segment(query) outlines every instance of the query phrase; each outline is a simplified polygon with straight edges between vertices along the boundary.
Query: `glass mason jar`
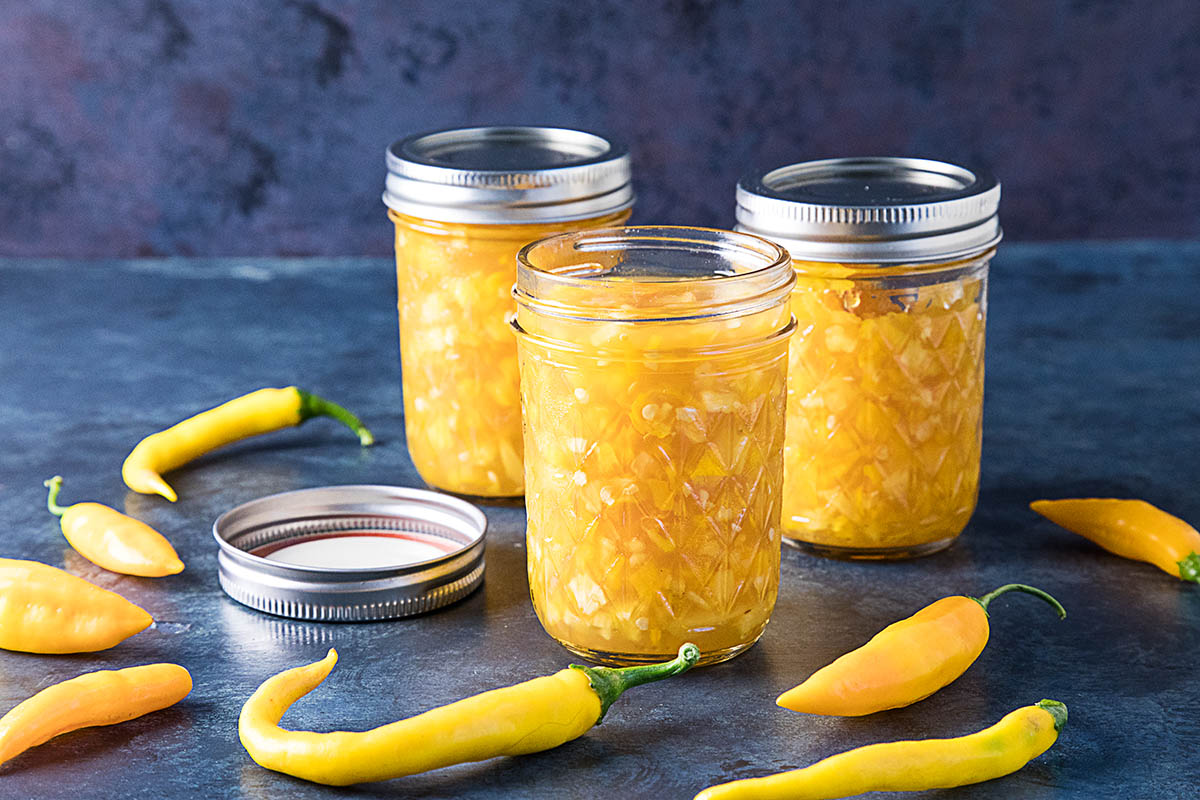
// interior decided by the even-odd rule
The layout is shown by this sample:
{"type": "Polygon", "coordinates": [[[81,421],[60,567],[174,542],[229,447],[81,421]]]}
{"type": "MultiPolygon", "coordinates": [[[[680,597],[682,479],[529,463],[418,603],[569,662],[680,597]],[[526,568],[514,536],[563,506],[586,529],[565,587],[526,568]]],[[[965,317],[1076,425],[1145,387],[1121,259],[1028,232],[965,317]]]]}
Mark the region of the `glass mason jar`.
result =
{"type": "Polygon", "coordinates": [[[665,227],[633,227],[565,234],[527,245],[518,256],[516,328],[525,423],[528,575],[533,606],[546,631],[575,654],[600,663],[623,664],[667,660],[687,640],[700,646],[703,664],[727,660],[755,643],[766,625],[777,597],[781,541],[779,525],[788,339],[793,330],[788,300],[795,278],[785,249],[757,237],[719,230],[665,227]]]}
{"type": "Polygon", "coordinates": [[[898,158],[847,158],[800,163],[743,179],[738,185],[738,229],[767,237],[789,249],[798,278],[791,300],[798,327],[790,345],[787,432],[782,522],[786,541],[819,554],[847,558],[891,559],[923,555],[948,547],[965,527],[977,502],[980,468],[988,264],[1001,237],[997,214],[1001,186],[989,175],[942,162],[898,158]]]}
{"type": "Polygon", "coordinates": [[[489,497],[520,496],[523,492],[522,430],[516,346],[507,323],[514,311],[512,295],[518,249],[530,241],[561,232],[622,224],[628,217],[633,200],[627,151],[600,136],[566,129],[518,127],[459,129],[412,136],[394,143],[387,152],[388,177],[384,200],[395,228],[401,366],[407,445],[418,473],[429,485],[456,493],[489,497]]]}

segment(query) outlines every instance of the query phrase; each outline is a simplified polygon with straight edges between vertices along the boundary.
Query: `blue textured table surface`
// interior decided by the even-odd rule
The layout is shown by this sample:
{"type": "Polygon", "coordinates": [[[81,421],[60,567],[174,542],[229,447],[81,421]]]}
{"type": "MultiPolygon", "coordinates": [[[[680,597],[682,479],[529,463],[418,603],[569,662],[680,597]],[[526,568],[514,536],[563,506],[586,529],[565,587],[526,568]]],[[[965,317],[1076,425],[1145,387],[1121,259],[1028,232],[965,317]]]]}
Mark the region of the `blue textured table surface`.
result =
{"type": "Polygon", "coordinates": [[[785,548],[779,604],[760,644],[732,662],[629,692],[599,728],[552,752],[444,769],[430,774],[339,791],[264,771],[249,760],[236,738],[240,704],[265,677],[338,648],[342,660],[328,681],[288,713],[285,724],[311,729],[366,728],[480,691],[556,670],[572,659],[542,632],[527,598],[521,508],[489,505],[488,575],[483,589],[447,610],[410,620],[358,625],[307,624],[265,616],[230,601],[218,588],[211,523],[225,509],[262,495],[316,485],[362,483],[420,484],[403,445],[392,265],[384,259],[208,261],[0,261],[0,555],[44,561],[119,592],[152,612],[156,625],[106,652],[62,657],[0,652],[0,711],[59,680],[95,669],[174,660],[192,671],[196,689],[178,706],[119,726],[70,733],[0,767],[0,796],[49,798],[597,797],[689,798],[706,784],[804,765],[840,750],[875,741],[965,734],[990,724],[1012,709],[1048,696],[1068,703],[1071,719],[1057,745],[1018,774],[980,786],[932,793],[937,798],[1194,798],[1200,773],[1200,588],[1116,557],[1036,517],[1026,506],[1034,498],[1088,495],[1139,496],[1196,523],[1200,515],[1200,243],[1004,245],[992,266],[982,491],[977,513],[959,543],[939,556],[898,564],[834,563],[785,548]],[[993,605],[991,642],[977,663],[953,685],[915,706],[858,720],[801,716],[774,707],[774,696],[893,621],[946,594],[980,594],[1010,580],[1032,583],[1056,594],[1071,612],[1063,623],[1032,598],[1011,595],[993,605]],[[118,474],[123,457],[140,437],[211,405],[261,386],[295,383],[340,401],[369,421],[381,443],[363,450],[343,428],[322,420],[220,450],[170,475],[179,503],[128,493],[118,474]],[[103,501],[148,522],[172,540],[188,567],[181,575],[154,580],[108,574],[70,551],[44,505],[43,478],[65,475],[64,502],[103,501]]]}

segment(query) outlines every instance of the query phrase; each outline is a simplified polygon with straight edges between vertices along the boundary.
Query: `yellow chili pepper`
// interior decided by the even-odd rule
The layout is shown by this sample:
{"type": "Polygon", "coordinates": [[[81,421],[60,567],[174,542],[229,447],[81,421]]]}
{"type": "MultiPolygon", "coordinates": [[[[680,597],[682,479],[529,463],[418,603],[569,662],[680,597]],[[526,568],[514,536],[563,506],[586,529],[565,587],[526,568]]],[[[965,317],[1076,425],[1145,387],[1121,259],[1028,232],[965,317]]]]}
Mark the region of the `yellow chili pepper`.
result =
{"type": "Polygon", "coordinates": [[[1030,504],[1031,509],[1064,528],[1085,537],[1109,551],[1126,558],[1147,562],[1180,579],[1200,583],[1200,532],[1186,522],[1144,501],[1103,498],[1080,498],[1082,499],[1040,500],[1030,504]]]}
{"type": "Polygon", "coordinates": [[[980,598],[953,596],[940,599],[912,616],[886,627],[863,646],[845,654],[778,698],[778,705],[797,712],[843,716],[859,716],[909,705],[927,697],[959,677],[980,655],[989,637],[988,606],[994,598],[1013,590],[1031,594],[1049,602],[1064,619],[1067,613],[1053,597],[1039,589],[1021,584],[1007,584],[980,598]]]}
{"type": "Polygon", "coordinates": [[[13,708],[0,719],[0,765],[25,751],[64,733],[86,727],[116,724],[168,707],[183,699],[192,689],[192,678],[185,668],[175,664],[161,663],[122,669],[91,672],[53,685],[40,691],[13,708]]]}
{"type": "Polygon", "coordinates": [[[600,721],[611,704],[628,688],[685,672],[699,660],[700,650],[691,643],[682,646],[676,659],[669,662],[618,669],[573,665],[554,674],[487,692],[405,719],[363,732],[315,732],[282,730],[277,724],[292,703],[318,686],[336,664],[337,654],[332,648],[323,660],[277,674],[262,684],[244,705],[238,722],[241,742],[255,762],[268,769],[331,786],[396,778],[454,764],[547,750],[579,737],[600,721]]]}
{"type": "Polygon", "coordinates": [[[1067,719],[1066,705],[1053,700],[1043,700],[1036,704],[1017,709],[989,728],[964,737],[880,743],[850,750],[827,758],[808,767],[759,778],[745,779],[709,787],[696,795],[695,800],[831,800],[874,791],[914,791],[961,786],[986,781],[1016,772],[1047,749],[1055,742],[1067,719]]]}
{"type": "Polygon", "coordinates": [[[105,650],[144,629],[154,621],[146,611],[116,594],[63,571],[39,562],[0,558],[0,648],[23,652],[59,654],[105,650]]]}
{"type": "Polygon", "coordinates": [[[177,468],[218,447],[253,436],[296,425],[314,416],[328,416],[342,422],[355,431],[364,447],[374,443],[373,435],[358,418],[339,405],[294,387],[261,389],[184,420],[165,430],[148,436],[136,445],[123,464],[122,477],[131,490],[145,494],[159,494],[173,502],[178,498],[175,492],[160,474],[177,468]]]}
{"type": "Polygon", "coordinates": [[[167,539],[148,525],[99,503],[77,503],[65,508],[58,506],[56,500],[62,485],[61,475],[43,482],[50,489],[47,504],[50,512],[61,517],[61,528],[65,537],[74,549],[94,564],[114,572],[143,577],[158,577],[180,573],[185,566],[167,539]]]}

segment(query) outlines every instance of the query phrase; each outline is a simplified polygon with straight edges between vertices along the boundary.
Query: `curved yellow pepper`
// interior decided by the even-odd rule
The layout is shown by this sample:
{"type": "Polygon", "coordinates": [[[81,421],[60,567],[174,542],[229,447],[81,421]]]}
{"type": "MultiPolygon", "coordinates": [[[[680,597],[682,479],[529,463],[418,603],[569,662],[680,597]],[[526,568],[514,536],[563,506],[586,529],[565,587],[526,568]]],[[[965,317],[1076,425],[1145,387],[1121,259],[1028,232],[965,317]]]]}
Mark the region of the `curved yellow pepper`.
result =
{"type": "Polygon", "coordinates": [[[146,611],[115,593],[101,588],[59,569],[34,561],[0,558],[0,648],[25,652],[55,654],[97,651],[109,648],[149,626],[154,620],[146,611]]]}
{"type": "Polygon", "coordinates": [[[739,780],[710,787],[696,795],[695,800],[831,800],[874,791],[914,791],[961,786],[986,781],[1016,772],[1051,746],[1068,719],[1066,705],[1052,700],[1043,700],[1036,704],[1017,709],[989,728],[964,737],[880,743],[850,750],[827,758],[808,767],[759,778],[739,780]]]}
{"type": "Polygon", "coordinates": [[[177,494],[161,475],[221,446],[257,435],[296,425],[314,416],[330,416],[342,422],[356,432],[363,446],[374,444],[374,437],[361,421],[343,407],[294,387],[267,388],[239,397],[182,421],[167,429],[150,435],[137,444],[123,463],[122,476],[129,489],[144,494],[159,494],[174,503],[177,494]]]}
{"type": "Polygon", "coordinates": [[[94,564],[114,572],[143,577],[159,577],[180,573],[185,566],[168,540],[150,526],[99,503],[77,503],[65,508],[57,506],[57,497],[62,484],[60,475],[43,482],[50,490],[47,503],[50,512],[61,517],[61,526],[64,536],[74,549],[94,564]]]}
{"type": "Polygon", "coordinates": [[[192,688],[192,678],[185,668],[175,664],[161,663],[116,670],[105,670],[88,673],[50,686],[17,705],[0,719],[0,764],[61,734],[86,727],[117,724],[172,705],[184,698],[192,688]]]}
{"type": "Polygon", "coordinates": [[[1147,562],[1180,579],[1200,583],[1200,532],[1186,522],[1144,501],[1106,498],[1080,498],[1056,500],[1039,500],[1030,504],[1031,509],[1064,528],[1085,537],[1109,551],[1126,558],[1147,562]]]}
{"type": "Polygon", "coordinates": [[[909,705],[927,697],[959,677],[980,655],[989,637],[988,606],[993,599],[1010,591],[1020,591],[1035,595],[1049,603],[1065,618],[1066,613],[1058,601],[1041,590],[1021,584],[1007,584],[979,598],[953,596],[940,599],[910,617],[888,626],[860,648],[845,654],[778,698],[778,705],[797,712],[844,716],[858,716],[909,705]]]}
{"type": "Polygon", "coordinates": [[[484,693],[364,732],[318,732],[282,730],[277,724],[290,706],[321,683],[336,663],[337,653],[332,648],[323,660],[279,673],[265,681],[245,703],[239,719],[239,735],[244,748],[260,766],[321,784],[342,785],[396,778],[454,764],[547,750],[577,738],[599,722],[613,701],[627,688],[684,672],[700,659],[697,646],[685,643],[674,661],[621,669],[572,665],[552,675],[484,693]]]}

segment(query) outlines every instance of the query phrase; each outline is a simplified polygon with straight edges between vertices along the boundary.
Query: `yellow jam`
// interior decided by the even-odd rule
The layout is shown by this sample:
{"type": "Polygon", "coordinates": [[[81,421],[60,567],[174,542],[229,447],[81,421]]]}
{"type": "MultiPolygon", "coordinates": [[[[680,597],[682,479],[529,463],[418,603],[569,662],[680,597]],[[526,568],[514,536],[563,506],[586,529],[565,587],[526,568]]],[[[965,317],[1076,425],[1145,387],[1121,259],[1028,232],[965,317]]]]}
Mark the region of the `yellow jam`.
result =
{"type": "Polygon", "coordinates": [[[798,328],[790,347],[783,523],[785,536],[837,554],[883,557],[912,555],[943,545],[960,533],[974,510],[978,493],[983,393],[986,260],[938,267],[929,277],[897,281],[895,270],[797,262],[798,279],[791,301],[798,328]]]}
{"type": "MultiPolygon", "coordinates": [[[[769,309],[730,318],[627,322],[566,320],[518,308],[525,424],[528,573],[533,606],[547,632],[573,651],[593,660],[621,663],[660,660],[688,640],[698,645],[707,664],[733,656],[759,638],[774,606],[778,588],[781,534],[779,524],[789,311],[785,288],[779,303],[769,309]]],[[[624,307],[631,316],[669,313],[669,304],[643,283],[644,291],[624,307]]]]}
{"type": "Polygon", "coordinates": [[[511,292],[515,276],[517,251],[527,242],[559,232],[618,224],[629,216],[628,210],[598,218],[564,223],[497,225],[444,223],[388,212],[395,225],[401,361],[406,433],[409,452],[422,479],[435,487],[463,494],[499,497],[523,494],[522,427],[516,347],[508,323],[514,310],[511,292]]]}

